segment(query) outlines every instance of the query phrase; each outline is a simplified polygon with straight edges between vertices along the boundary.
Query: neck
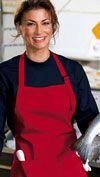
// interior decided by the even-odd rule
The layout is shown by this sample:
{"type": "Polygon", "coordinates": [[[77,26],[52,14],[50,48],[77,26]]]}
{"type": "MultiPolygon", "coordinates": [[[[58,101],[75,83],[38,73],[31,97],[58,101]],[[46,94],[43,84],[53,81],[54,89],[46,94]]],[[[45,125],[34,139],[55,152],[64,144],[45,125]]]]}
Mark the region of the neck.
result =
{"type": "Polygon", "coordinates": [[[27,50],[26,49],[26,54],[28,57],[29,58],[33,61],[38,62],[42,62],[46,61],[49,57],[50,56],[50,52],[48,48],[47,50],[39,50],[35,51],[31,50],[33,51],[27,50]]]}

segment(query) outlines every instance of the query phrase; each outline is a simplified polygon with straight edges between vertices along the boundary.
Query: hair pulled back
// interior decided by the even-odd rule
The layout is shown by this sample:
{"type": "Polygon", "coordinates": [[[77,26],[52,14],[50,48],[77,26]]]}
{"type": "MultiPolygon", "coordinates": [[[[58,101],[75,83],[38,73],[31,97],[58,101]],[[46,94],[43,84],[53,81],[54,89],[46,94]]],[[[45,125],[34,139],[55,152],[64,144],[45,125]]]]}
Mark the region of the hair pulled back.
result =
{"type": "Polygon", "coordinates": [[[50,1],[51,0],[26,0],[22,2],[18,8],[15,13],[14,20],[15,27],[17,23],[20,24],[21,24],[23,15],[27,12],[33,9],[38,9],[42,8],[46,10],[50,13],[51,17],[52,26],[53,30],[53,36],[56,31],[57,31],[59,24],[55,9],[53,5],[50,1]]]}

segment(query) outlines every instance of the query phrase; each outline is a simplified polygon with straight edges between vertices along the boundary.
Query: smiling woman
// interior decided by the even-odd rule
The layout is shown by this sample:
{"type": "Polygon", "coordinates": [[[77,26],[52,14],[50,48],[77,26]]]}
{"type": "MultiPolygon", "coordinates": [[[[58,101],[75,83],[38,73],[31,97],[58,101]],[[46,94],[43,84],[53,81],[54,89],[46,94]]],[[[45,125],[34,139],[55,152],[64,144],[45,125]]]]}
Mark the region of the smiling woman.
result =
{"type": "Polygon", "coordinates": [[[55,34],[58,28],[58,21],[54,6],[53,6],[49,0],[26,0],[21,3],[15,14],[14,21],[18,34],[17,36],[21,35],[24,41],[26,49],[22,55],[18,55],[7,61],[0,64],[0,150],[2,150],[4,134],[4,127],[6,119],[9,127],[14,135],[16,147],[11,170],[10,177],[76,177],[87,177],[87,174],[83,166],[81,159],[77,156],[76,152],[72,151],[70,147],[76,140],[76,134],[73,125],[75,119],[81,132],[84,133],[87,128],[89,123],[99,112],[92,94],[90,88],[86,75],[80,64],[75,61],[68,59],[61,55],[56,54],[49,50],[49,44],[51,39],[55,34]]]}

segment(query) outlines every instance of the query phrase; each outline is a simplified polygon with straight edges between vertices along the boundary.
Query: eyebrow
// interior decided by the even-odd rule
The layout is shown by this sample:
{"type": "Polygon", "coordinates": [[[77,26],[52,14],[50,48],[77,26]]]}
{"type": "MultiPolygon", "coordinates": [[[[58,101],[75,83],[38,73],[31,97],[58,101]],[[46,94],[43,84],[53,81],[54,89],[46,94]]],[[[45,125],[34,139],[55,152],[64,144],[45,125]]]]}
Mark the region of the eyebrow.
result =
{"type": "MultiPolygon", "coordinates": [[[[30,19],[28,19],[24,21],[36,22],[37,21],[30,19]]],[[[49,19],[45,19],[43,20],[41,21],[43,22],[48,20],[49,21],[51,20],[49,19]]]]}

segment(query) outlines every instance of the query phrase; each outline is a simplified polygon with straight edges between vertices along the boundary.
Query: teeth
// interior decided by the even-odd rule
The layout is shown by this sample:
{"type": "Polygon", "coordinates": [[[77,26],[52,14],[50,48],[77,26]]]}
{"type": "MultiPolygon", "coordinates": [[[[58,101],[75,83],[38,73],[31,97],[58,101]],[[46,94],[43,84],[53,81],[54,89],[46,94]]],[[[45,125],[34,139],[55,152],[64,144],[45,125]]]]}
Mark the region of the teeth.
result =
{"type": "Polygon", "coordinates": [[[37,40],[44,40],[44,37],[35,37],[32,39],[37,40]]]}

